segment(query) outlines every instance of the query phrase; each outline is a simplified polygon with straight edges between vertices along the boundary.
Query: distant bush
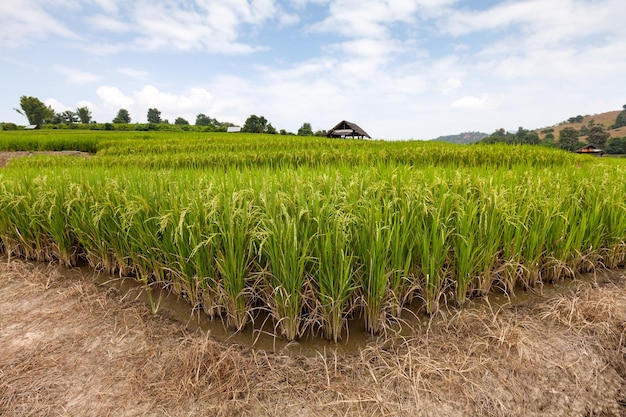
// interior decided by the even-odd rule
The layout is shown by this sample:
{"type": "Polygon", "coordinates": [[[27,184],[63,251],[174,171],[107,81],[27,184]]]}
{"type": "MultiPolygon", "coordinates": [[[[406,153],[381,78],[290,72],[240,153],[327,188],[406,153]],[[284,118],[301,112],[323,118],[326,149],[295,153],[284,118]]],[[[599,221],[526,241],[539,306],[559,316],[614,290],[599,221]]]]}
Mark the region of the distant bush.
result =
{"type": "Polygon", "coordinates": [[[626,154],[626,137],[622,137],[620,138],[611,138],[608,142],[607,148],[606,149],[607,153],[612,154],[626,154]]]}
{"type": "Polygon", "coordinates": [[[1,127],[1,130],[5,131],[9,131],[18,130],[18,126],[14,123],[10,123],[0,123],[1,127]]]}
{"type": "Polygon", "coordinates": [[[615,129],[621,127],[626,126],[626,109],[621,112],[618,115],[616,119],[616,121],[611,127],[611,129],[615,129]]]}

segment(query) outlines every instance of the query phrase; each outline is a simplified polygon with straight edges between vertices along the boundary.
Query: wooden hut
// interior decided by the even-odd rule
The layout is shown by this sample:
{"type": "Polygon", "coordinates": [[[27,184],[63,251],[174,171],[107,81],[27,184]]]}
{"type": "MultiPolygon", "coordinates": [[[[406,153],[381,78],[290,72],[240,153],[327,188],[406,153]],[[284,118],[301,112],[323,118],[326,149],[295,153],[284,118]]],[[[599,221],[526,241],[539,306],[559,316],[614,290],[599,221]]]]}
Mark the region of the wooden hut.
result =
{"type": "Polygon", "coordinates": [[[327,137],[344,138],[349,137],[356,138],[354,137],[363,138],[372,138],[360,127],[354,123],[343,120],[333,128],[327,132],[327,137]]]}
{"type": "Polygon", "coordinates": [[[602,156],[604,153],[604,151],[596,146],[592,144],[589,144],[575,151],[576,153],[597,156],[602,156]]]}

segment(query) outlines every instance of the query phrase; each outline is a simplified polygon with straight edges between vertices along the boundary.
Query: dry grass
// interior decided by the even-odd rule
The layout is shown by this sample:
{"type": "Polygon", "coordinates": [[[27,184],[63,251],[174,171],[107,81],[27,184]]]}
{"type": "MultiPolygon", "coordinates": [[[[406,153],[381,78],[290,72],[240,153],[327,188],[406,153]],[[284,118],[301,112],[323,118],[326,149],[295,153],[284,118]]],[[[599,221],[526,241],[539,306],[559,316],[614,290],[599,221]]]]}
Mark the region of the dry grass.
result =
{"type": "Polygon", "coordinates": [[[55,152],[51,151],[43,152],[19,151],[14,151],[10,152],[4,151],[0,151],[0,168],[4,167],[11,160],[15,158],[30,156],[40,154],[54,155],[67,156],[75,156],[90,157],[89,153],[76,151],[61,151],[55,152]]]}
{"type": "MultiPolygon", "coordinates": [[[[571,127],[579,131],[583,126],[587,126],[592,119],[595,124],[603,125],[606,128],[612,137],[621,137],[626,136],[626,129],[624,128],[614,129],[608,130],[615,122],[617,117],[622,110],[618,110],[587,116],[584,117],[582,122],[574,123],[565,123],[553,126],[551,126],[554,130],[553,134],[558,140],[560,131],[561,131],[567,127],[571,127]]],[[[540,132],[549,127],[537,129],[540,138],[544,140],[545,134],[540,132]]]]}
{"type": "Polygon", "coordinates": [[[568,293],[525,305],[495,309],[466,309],[428,323],[413,338],[392,340],[362,349],[359,354],[350,355],[327,352],[311,357],[274,353],[218,342],[200,332],[189,332],[182,324],[149,314],[147,307],[124,299],[114,291],[98,287],[88,281],[65,278],[55,268],[4,260],[0,269],[0,416],[133,416],[156,415],[182,416],[369,415],[460,416],[625,416],[626,364],[626,276],[613,273],[611,281],[597,286],[583,284],[568,293]]]}

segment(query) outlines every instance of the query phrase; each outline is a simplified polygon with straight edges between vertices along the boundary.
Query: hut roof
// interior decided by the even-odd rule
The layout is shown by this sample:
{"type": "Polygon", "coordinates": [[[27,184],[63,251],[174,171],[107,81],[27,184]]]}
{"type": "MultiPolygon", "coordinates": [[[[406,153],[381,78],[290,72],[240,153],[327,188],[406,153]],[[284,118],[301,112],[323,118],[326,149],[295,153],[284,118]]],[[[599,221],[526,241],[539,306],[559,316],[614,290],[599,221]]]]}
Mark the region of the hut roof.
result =
{"type": "Polygon", "coordinates": [[[360,127],[354,123],[343,120],[328,132],[327,137],[363,137],[372,138],[360,127]]]}
{"type": "Polygon", "coordinates": [[[598,147],[592,144],[589,144],[582,147],[575,151],[577,153],[604,153],[604,151],[598,147]]]}

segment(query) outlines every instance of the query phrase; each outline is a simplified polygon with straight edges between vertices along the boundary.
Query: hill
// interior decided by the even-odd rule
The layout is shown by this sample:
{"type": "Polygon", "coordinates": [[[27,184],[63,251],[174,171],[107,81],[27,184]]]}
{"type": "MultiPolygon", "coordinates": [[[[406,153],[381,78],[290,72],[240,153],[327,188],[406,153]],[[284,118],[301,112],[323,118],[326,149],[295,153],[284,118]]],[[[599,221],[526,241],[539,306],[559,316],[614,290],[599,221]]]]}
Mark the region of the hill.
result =
{"type": "Polygon", "coordinates": [[[557,140],[561,131],[569,126],[580,131],[581,129],[590,125],[597,124],[604,126],[612,137],[626,137],[626,127],[622,127],[615,129],[609,129],[615,122],[617,117],[621,112],[623,110],[616,110],[597,114],[572,117],[566,121],[562,122],[557,125],[542,128],[534,130],[538,133],[541,140],[545,139],[547,134],[552,133],[557,140]]]}
{"type": "Polygon", "coordinates": [[[458,144],[468,144],[475,143],[488,136],[488,134],[481,132],[465,132],[454,135],[441,136],[435,139],[432,139],[432,141],[444,142],[458,144]]]}

